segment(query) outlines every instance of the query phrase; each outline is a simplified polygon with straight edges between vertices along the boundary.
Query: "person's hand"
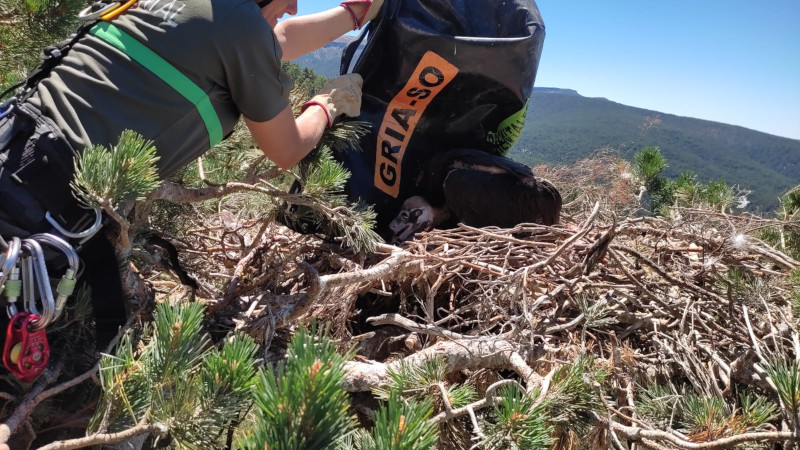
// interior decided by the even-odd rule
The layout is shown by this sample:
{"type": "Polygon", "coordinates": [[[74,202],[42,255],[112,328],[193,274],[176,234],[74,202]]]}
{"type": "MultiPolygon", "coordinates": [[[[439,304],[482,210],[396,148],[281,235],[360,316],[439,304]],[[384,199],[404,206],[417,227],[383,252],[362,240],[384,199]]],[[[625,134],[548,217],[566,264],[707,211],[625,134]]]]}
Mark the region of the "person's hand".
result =
{"type": "MultiPolygon", "coordinates": [[[[374,20],[381,11],[384,0],[371,0],[369,7],[364,18],[364,22],[374,20]]],[[[363,26],[363,21],[361,25],[363,26]]]]}
{"type": "Polygon", "coordinates": [[[354,73],[335,78],[330,80],[324,84],[319,94],[314,97],[304,105],[303,110],[312,105],[317,105],[323,107],[326,111],[328,115],[328,126],[330,127],[337,117],[343,114],[352,117],[356,117],[360,114],[363,79],[359,74],[354,73]]]}

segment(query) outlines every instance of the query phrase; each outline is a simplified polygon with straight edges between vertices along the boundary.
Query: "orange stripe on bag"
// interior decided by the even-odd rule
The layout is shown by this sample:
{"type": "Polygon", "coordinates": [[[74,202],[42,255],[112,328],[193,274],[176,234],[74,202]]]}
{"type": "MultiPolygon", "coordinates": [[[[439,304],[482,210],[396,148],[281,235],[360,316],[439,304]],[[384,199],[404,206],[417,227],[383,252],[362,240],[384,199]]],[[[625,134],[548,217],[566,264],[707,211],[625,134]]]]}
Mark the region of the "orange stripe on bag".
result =
{"type": "Polygon", "coordinates": [[[425,110],[432,101],[455,77],[460,70],[432,51],[428,51],[423,57],[403,89],[397,94],[389,104],[378,133],[374,185],[383,192],[397,199],[399,193],[403,158],[408,144],[421,117],[425,110]]]}

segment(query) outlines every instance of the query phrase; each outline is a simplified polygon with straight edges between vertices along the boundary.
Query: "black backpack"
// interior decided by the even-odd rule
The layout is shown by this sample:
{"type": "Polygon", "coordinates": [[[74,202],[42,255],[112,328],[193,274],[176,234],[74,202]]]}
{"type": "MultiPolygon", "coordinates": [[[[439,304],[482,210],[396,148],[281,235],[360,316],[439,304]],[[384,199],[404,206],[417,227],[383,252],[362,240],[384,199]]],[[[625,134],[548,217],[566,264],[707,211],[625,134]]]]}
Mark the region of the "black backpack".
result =
{"type": "Polygon", "coordinates": [[[362,152],[352,151],[337,153],[337,157],[352,174],[347,188],[350,198],[374,205],[378,216],[378,231],[382,233],[405,199],[415,194],[415,176],[435,152],[456,148],[473,148],[504,156],[518,139],[523,126],[538,67],[545,31],[537,6],[533,0],[386,0],[380,17],[371,23],[360,37],[344,49],[340,72],[346,74],[361,42],[368,35],[366,44],[352,71],[361,74],[364,79],[361,116],[353,120],[371,122],[373,130],[360,141],[362,152]]]}

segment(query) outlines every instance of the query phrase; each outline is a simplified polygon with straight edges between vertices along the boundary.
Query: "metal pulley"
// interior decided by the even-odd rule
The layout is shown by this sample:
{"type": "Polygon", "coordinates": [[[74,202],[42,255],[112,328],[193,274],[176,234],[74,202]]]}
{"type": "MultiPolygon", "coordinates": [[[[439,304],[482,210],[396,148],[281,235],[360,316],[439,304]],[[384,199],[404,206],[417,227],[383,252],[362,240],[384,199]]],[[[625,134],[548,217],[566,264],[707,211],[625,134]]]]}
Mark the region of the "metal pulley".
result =
{"type": "Polygon", "coordinates": [[[46,327],[58,319],[75,287],[80,264],[80,260],[74,248],[62,238],[48,233],[39,233],[25,239],[11,238],[6,253],[0,261],[0,292],[7,296],[7,310],[10,320],[6,333],[6,340],[2,357],[4,365],[21,381],[30,382],[36,379],[43,371],[49,359],[49,346],[46,334],[46,327]],[[55,299],[52,288],[42,244],[62,253],[66,258],[68,266],[57,285],[55,299]],[[20,312],[15,302],[22,295],[24,312],[20,312]]]}

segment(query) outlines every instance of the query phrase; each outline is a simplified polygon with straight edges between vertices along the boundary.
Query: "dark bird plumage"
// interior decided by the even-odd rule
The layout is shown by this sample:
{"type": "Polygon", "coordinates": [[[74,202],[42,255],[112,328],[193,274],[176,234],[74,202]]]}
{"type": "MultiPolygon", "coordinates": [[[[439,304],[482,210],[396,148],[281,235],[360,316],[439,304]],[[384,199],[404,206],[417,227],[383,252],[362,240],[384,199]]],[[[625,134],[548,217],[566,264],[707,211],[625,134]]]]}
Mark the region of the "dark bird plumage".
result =
{"type": "Polygon", "coordinates": [[[524,223],[555,224],[559,222],[562,199],[557,189],[548,181],[534,176],[531,168],[507,158],[472,149],[454,149],[434,155],[417,178],[416,183],[420,195],[407,199],[390,225],[392,243],[399,243],[409,239],[417,232],[429,230],[435,227],[460,222],[475,227],[494,226],[509,228],[524,223]]]}

